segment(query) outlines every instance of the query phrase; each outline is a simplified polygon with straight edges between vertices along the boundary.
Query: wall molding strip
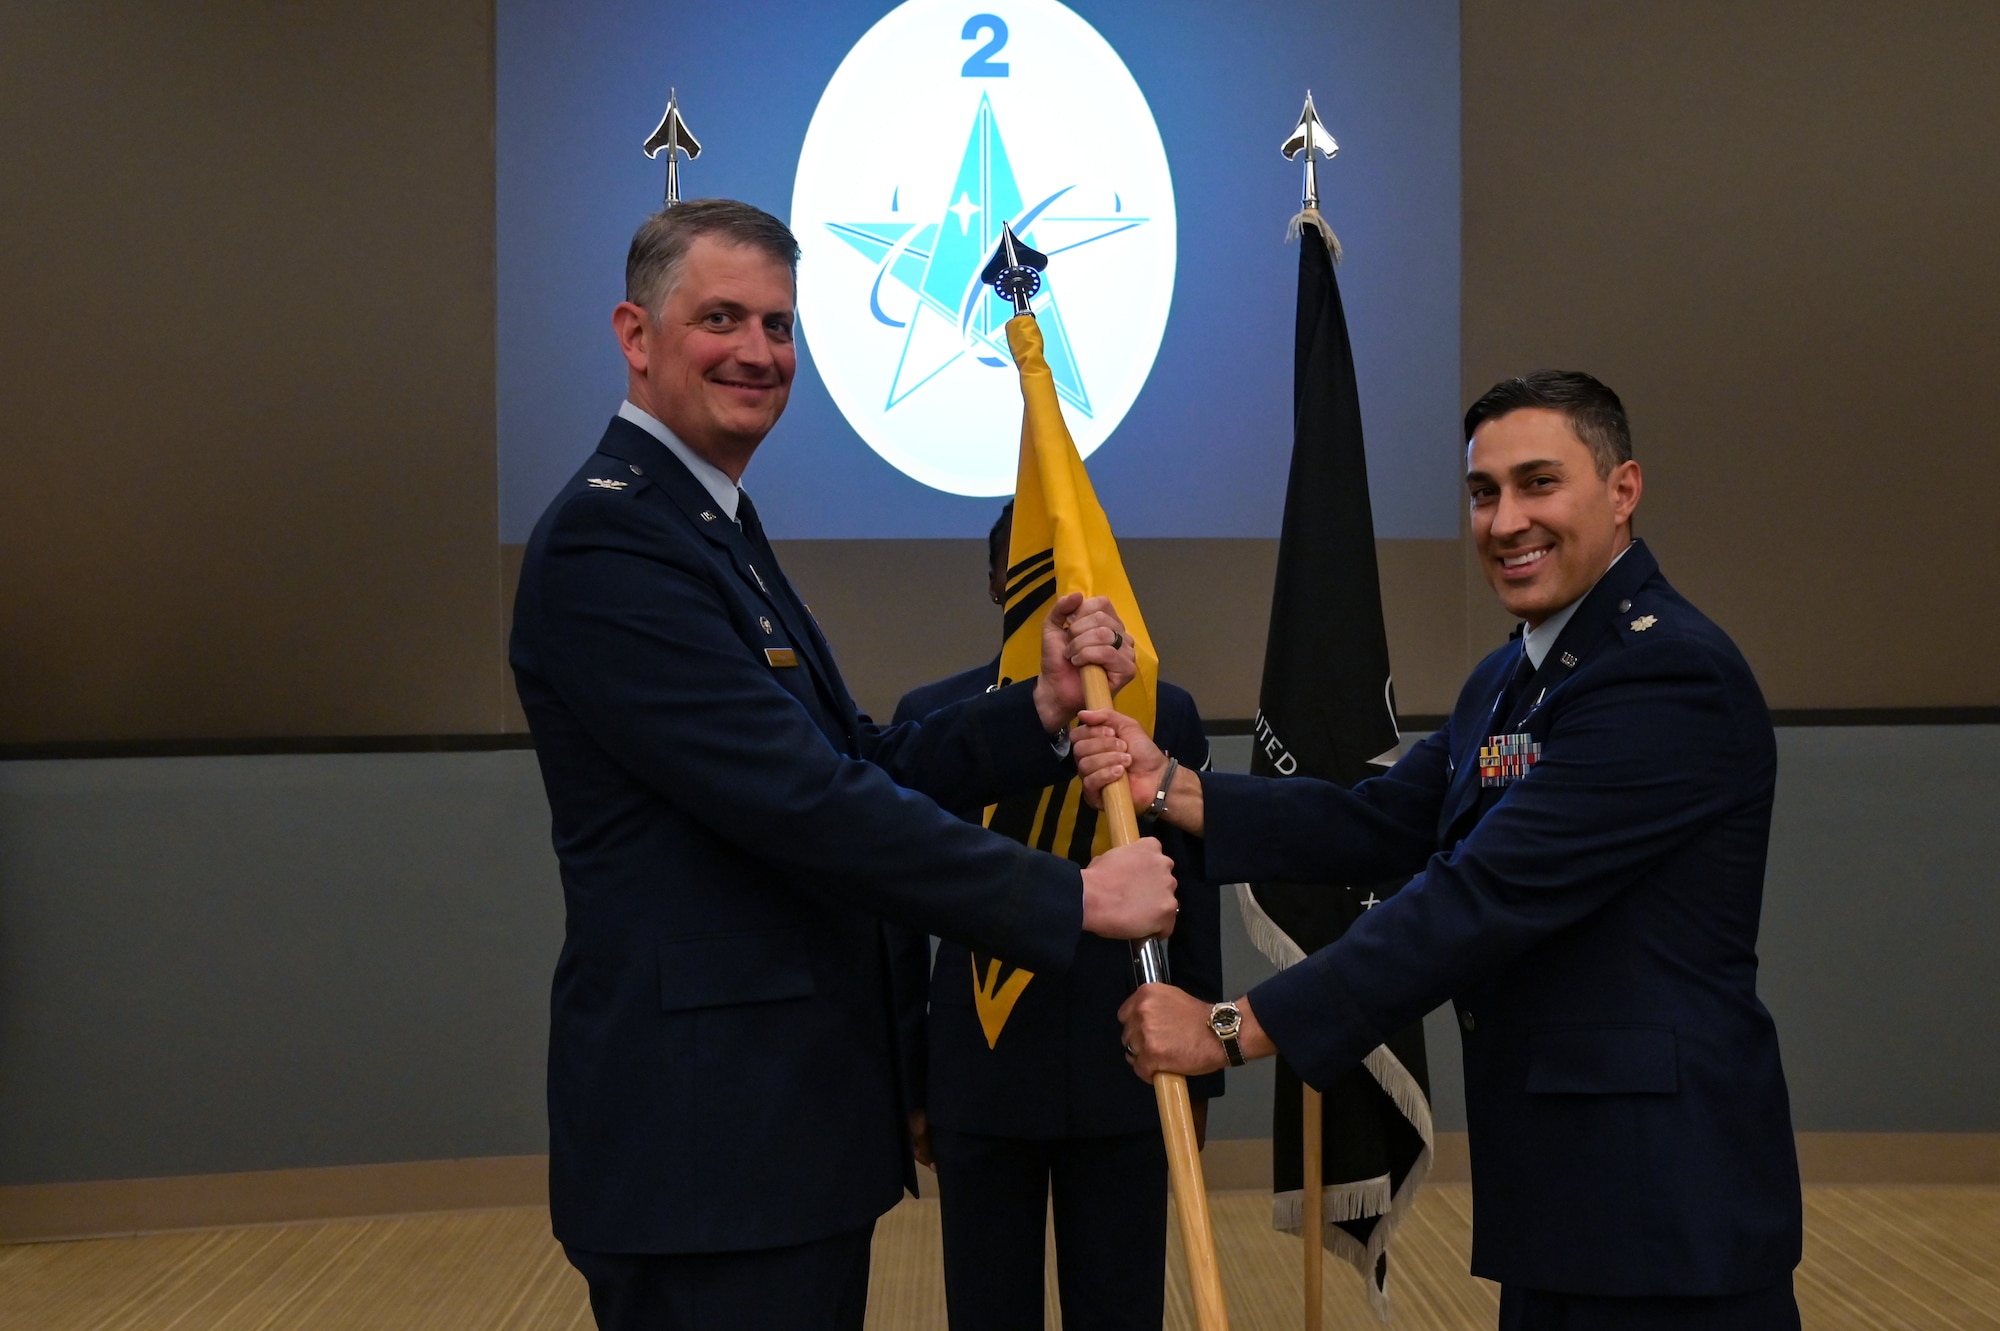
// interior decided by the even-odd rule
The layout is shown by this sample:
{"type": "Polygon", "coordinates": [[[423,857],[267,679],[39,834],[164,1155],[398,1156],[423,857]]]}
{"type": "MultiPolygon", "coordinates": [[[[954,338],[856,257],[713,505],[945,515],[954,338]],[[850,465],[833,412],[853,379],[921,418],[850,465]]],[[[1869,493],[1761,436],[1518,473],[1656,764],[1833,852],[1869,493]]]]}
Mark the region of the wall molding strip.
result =
{"type": "MultiPolygon", "coordinates": [[[[2000,725],[2000,707],[1976,706],[1932,707],[1773,709],[1771,715],[1775,727],[2000,725]]],[[[1248,735],[1254,732],[1254,719],[1234,718],[1204,718],[1205,731],[1211,737],[1248,735]]],[[[1406,735],[1427,733],[1443,726],[1448,718],[1443,714],[1400,714],[1397,718],[1398,729],[1406,735]]]]}
{"type": "MultiPolygon", "coordinates": [[[[524,731],[485,734],[381,735],[78,741],[0,743],[0,761],[152,757],[196,757],[409,752],[478,752],[533,749],[532,738],[524,731]]],[[[2000,725],[2000,706],[1886,708],[1777,709],[1772,712],[1774,725],[1793,727],[2000,725]]],[[[1255,726],[1252,718],[1207,718],[1205,732],[1212,737],[1251,735],[1255,726]]],[[[1444,714],[1410,714],[1397,717],[1399,729],[1408,734],[1427,733],[1445,724],[1444,714]]]]}
{"type": "Polygon", "coordinates": [[[0,744],[0,761],[90,759],[355,754],[419,752],[481,752],[533,749],[532,739],[525,731],[483,734],[388,735],[81,741],[0,744]]]}

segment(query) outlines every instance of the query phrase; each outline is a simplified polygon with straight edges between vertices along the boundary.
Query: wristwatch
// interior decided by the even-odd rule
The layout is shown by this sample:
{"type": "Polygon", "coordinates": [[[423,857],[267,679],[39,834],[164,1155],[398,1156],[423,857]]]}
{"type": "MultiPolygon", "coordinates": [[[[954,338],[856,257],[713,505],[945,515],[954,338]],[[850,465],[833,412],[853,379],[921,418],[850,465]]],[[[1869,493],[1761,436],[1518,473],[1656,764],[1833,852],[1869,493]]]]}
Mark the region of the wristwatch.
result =
{"type": "Polygon", "coordinates": [[[1224,1047],[1230,1065],[1240,1067],[1246,1064],[1240,1049],[1238,1037],[1241,1025],[1241,1017],[1238,1007],[1232,1002],[1223,1002],[1213,1005],[1209,1018],[1210,1027],[1224,1047]]]}

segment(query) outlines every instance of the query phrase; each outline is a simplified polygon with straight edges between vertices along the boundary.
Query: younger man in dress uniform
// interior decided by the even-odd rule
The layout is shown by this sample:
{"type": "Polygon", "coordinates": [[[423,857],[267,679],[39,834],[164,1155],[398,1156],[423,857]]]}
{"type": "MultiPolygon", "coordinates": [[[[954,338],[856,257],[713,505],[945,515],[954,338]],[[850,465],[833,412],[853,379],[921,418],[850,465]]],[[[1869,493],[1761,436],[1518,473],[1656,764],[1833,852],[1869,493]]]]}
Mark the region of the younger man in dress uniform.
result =
{"type": "MultiPolygon", "coordinates": [[[[1125,1035],[1139,1073],[1194,1072],[1281,1050],[1309,1084],[1325,1086],[1391,1032],[1453,998],[1461,1027],[1474,1194],[1472,1273],[1501,1283],[1500,1331],[1797,1331],[1792,1273],[1801,1255],[1801,1190],[1775,1027],[1756,992],[1756,943],[1777,762],[1771,719],[1749,667],[1728,636],[1670,585],[1631,525],[1643,485],[1618,395],[1585,373],[1546,371],[1496,384],[1467,412],[1467,489],[1475,544],[1490,585],[1524,630],[1476,666],[1447,722],[1383,775],[1349,790],[1320,781],[1177,774],[1163,816],[1196,840],[1205,870],[1226,880],[1342,881],[1417,874],[1334,943],[1225,1006],[1149,984],[1125,1006],[1125,1035]]],[[[1078,739],[1079,763],[1093,789],[1128,770],[1137,799],[1151,799],[1166,766],[1142,730],[1112,713],[1086,713],[1118,729],[1078,739]]]]}

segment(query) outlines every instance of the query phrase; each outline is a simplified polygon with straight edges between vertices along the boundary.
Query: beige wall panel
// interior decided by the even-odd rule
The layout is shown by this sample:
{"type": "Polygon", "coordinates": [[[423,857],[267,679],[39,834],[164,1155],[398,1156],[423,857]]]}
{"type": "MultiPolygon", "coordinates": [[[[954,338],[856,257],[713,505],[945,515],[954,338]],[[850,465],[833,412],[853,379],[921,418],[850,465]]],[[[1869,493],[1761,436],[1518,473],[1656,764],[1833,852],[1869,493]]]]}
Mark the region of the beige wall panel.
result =
{"type": "Polygon", "coordinates": [[[1451,540],[1378,540],[1377,545],[1379,571],[1398,709],[1404,715],[1446,715],[1452,708],[1469,665],[1465,633],[1462,543],[1451,540]]]}
{"type": "Polygon", "coordinates": [[[1227,539],[1189,540],[1120,540],[1120,549],[1162,662],[1162,675],[1191,692],[1205,718],[1246,720],[1256,713],[1278,546],[1275,540],[1227,539]]]}
{"type": "Polygon", "coordinates": [[[0,20],[0,121],[10,126],[10,187],[0,214],[0,265],[9,308],[0,325],[0,649],[0,741],[491,731],[499,725],[501,683],[492,648],[498,611],[493,403],[493,217],[491,14],[484,0],[411,7],[362,1],[278,6],[15,5],[0,20]]]}
{"type": "Polygon", "coordinates": [[[1827,0],[1686,0],[1673,4],[1467,2],[1464,8],[1464,383],[1468,399],[1500,376],[1548,364],[1590,369],[1625,396],[1649,485],[1639,522],[1671,579],[1737,638],[1780,708],[2000,704],[2000,600],[1993,587],[2000,537],[1985,479],[1993,453],[1989,384],[2000,335],[2000,249],[1991,238],[2000,195],[1991,146],[2000,91],[2000,7],[1971,3],[1905,6],[1827,0]]]}

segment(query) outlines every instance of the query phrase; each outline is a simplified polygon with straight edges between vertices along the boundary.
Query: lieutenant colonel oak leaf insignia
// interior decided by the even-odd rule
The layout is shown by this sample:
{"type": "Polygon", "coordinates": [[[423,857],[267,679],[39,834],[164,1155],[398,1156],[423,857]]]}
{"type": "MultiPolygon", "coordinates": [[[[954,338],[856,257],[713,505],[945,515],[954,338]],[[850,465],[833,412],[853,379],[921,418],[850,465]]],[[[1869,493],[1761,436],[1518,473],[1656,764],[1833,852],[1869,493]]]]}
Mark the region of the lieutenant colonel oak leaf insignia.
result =
{"type": "Polygon", "coordinates": [[[1631,621],[1629,626],[1632,632],[1641,632],[1648,630],[1658,622],[1656,616],[1646,615],[1631,621]]]}
{"type": "Polygon", "coordinates": [[[1017,967],[1012,969],[1003,981],[1000,976],[1005,964],[997,957],[987,959],[985,973],[982,978],[980,967],[981,959],[976,955],[970,955],[975,1003],[977,1016],[990,1049],[997,1047],[997,1040],[1015,1005],[1033,977],[1031,972],[1017,967]]]}

